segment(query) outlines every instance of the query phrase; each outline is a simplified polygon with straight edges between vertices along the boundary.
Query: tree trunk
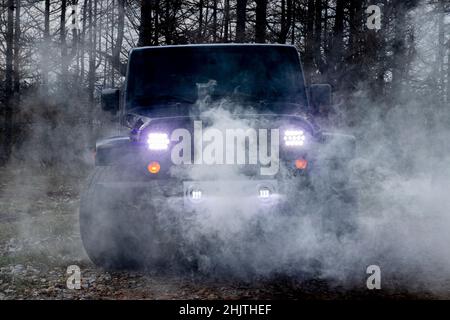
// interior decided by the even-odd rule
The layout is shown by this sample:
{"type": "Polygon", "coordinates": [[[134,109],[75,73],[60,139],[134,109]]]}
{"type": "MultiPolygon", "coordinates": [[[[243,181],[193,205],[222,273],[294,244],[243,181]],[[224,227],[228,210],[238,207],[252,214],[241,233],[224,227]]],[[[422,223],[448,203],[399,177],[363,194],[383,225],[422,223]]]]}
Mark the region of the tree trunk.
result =
{"type": "MultiPolygon", "coordinates": [[[[105,34],[106,38],[105,44],[104,42],[105,47],[104,49],[106,53],[111,52],[113,47],[112,46],[110,41],[109,40],[110,33],[109,33],[111,22],[110,23],[111,15],[111,10],[107,10],[105,14],[105,19],[106,19],[105,23],[106,35],[105,34]]],[[[111,63],[108,59],[104,59],[102,88],[106,88],[109,83],[108,79],[110,74],[110,69],[111,63]]],[[[106,6],[108,9],[109,5],[109,0],[107,0],[106,2],[106,6]]],[[[101,7],[103,12],[103,2],[101,2],[101,7]]],[[[102,42],[101,40],[98,42],[102,42]]]]}
{"type": "Polygon", "coordinates": [[[159,22],[160,16],[160,0],[153,0],[155,1],[154,12],[154,39],[153,44],[155,45],[159,45],[160,27],[160,20],[159,22]]]}
{"type": "Polygon", "coordinates": [[[89,0],[89,14],[88,18],[89,28],[89,45],[88,62],[89,66],[88,77],[88,94],[89,108],[88,112],[89,116],[89,120],[92,128],[92,120],[94,101],[95,76],[95,56],[96,58],[95,49],[95,29],[96,25],[95,21],[94,12],[95,8],[94,7],[96,4],[96,0],[89,0]]]}
{"type": "Polygon", "coordinates": [[[212,30],[213,36],[213,42],[217,42],[217,4],[218,6],[217,0],[214,0],[213,3],[213,26],[212,30]]]}
{"type": "Polygon", "coordinates": [[[15,14],[14,47],[14,91],[17,98],[19,97],[20,85],[20,46],[21,30],[20,19],[21,11],[20,0],[15,0],[15,7],[16,11],[15,14]]]}
{"type": "Polygon", "coordinates": [[[285,43],[286,39],[286,28],[287,30],[286,21],[286,0],[281,0],[280,6],[281,5],[280,29],[280,33],[278,37],[278,43],[285,43]]]}
{"type": "Polygon", "coordinates": [[[230,14],[230,5],[229,0],[225,0],[224,5],[224,25],[223,42],[225,42],[225,43],[229,41],[229,32],[230,14]]]}
{"type": "MultiPolygon", "coordinates": [[[[368,64],[363,64],[364,55],[367,54],[369,49],[363,43],[363,41],[367,43],[370,39],[368,34],[374,32],[371,30],[367,30],[363,16],[364,12],[363,3],[356,1],[350,1],[349,14],[349,38],[348,49],[346,55],[346,66],[349,66],[348,88],[353,89],[364,77],[364,73],[368,71],[363,68],[368,64]],[[363,54],[363,50],[366,50],[365,54],[363,54]]],[[[380,60],[380,70],[385,69],[382,65],[384,62],[380,60]]],[[[383,87],[383,83],[379,82],[379,88],[381,91],[383,87]]],[[[380,51],[384,48],[375,49],[380,51]]],[[[374,47],[370,46],[371,50],[374,47]]],[[[382,94],[378,95],[382,97],[382,94]]]]}
{"type": "Polygon", "coordinates": [[[172,39],[173,33],[172,35],[171,28],[172,30],[170,23],[171,25],[170,10],[170,1],[168,1],[166,0],[164,4],[164,33],[165,41],[166,45],[170,45],[174,43],[172,43],[172,39]]]}
{"type": "Polygon", "coordinates": [[[116,40],[113,49],[113,64],[116,69],[120,71],[122,65],[120,60],[120,56],[122,48],[124,36],[124,32],[125,12],[125,0],[118,0],[118,15],[117,26],[118,28],[116,40]]]}
{"type": "Polygon", "coordinates": [[[403,91],[403,83],[405,70],[404,67],[404,62],[406,58],[406,49],[405,32],[406,12],[406,8],[400,3],[395,5],[394,43],[393,44],[393,65],[392,90],[391,94],[392,100],[394,104],[398,97],[400,97],[403,91]]]}
{"type": "Polygon", "coordinates": [[[5,75],[5,106],[4,121],[3,148],[2,163],[5,163],[9,157],[11,153],[12,143],[12,104],[13,82],[13,56],[14,34],[14,0],[8,0],[7,5],[7,19],[6,42],[6,55],[5,60],[6,64],[5,75]]]}
{"type": "Polygon", "coordinates": [[[150,46],[152,43],[152,32],[153,34],[152,25],[152,1],[146,0],[141,0],[141,4],[140,8],[141,8],[140,22],[139,35],[138,46],[150,46]]]}
{"type": "Polygon", "coordinates": [[[286,43],[290,26],[291,26],[292,12],[292,0],[282,0],[281,3],[281,21],[280,34],[278,38],[278,42],[282,44],[286,43]]]}
{"type": "MultiPolygon", "coordinates": [[[[76,56],[78,49],[78,40],[79,36],[78,32],[79,24],[79,20],[77,16],[78,12],[76,11],[77,7],[73,4],[72,5],[71,15],[70,17],[71,21],[72,41],[72,45],[70,55],[70,59],[72,59],[76,56]]],[[[78,71],[77,69],[76,74],[78,71]]]]}
{"type": "Polygon", "coordinates": [[[87,22],[89,14],[87,13],[89,5],[89,4],[91,0],[84,0],[83,9],[83,21],[81,37],[81,46],[79,55],[80,65],[80,71],[79,80],[78,78],[79,83],[83,83],[85,78],[84,76],[85,72],[85,61],[84,56],[85,58],[86,42],[86,38],[87,22]]]}
{"type": "Polygon", "coordinates": [[[50,47],[50,0],[45,0],[44,19],[44,36],[43,53],[41,58],[42,70],[42,91],[44,95],[48,94],[48,88],[49,66],[49,52],[48,48],[50,47]]]}
{"type": "Polygon", "coordinates": [[[307,16],[306,29],[305,39],[304,60],[305,70],[308,76],[307,75],[308,81],[313,69],[314,47],[314,19],[315,5],[314,0],[308,0],[307,12],[308,18],[307,16]]]}
{"type": "Polygon", "coordinates": [[[246,18],[246,14],[247,0],[237,0],[236,14],[237,18],[236,25],[236,42],[241,43],[245,41],[246,18]]]}
{"type": "Polygon", "coordinates": [[[344,10],[345,0],[336,0],[336,9],[335,22],[333,30],[333,37],[332,46],[330,51],[332,55],[332,59],[331,60],[333,64],[334,69],[336,69],[338,62],[342,61],[343,49],[343,42],[344,20],[344,10]]]}
{"type": "Polygon", "coordinates": [[[256,0],[256,15],[255,36],[255,42],[258,43],[265,43],[266,37],[267,12],[267,0],[256,0]]]}
{"type": "Polygon", "coordinates": [[[60,27],[60,31],[61,53],[61,85],[64,91],[67,85],[68,67],[67,49],[66,36],[66,16],[67,4],[67,0],[61,0],[61,8],[60,27]]]}
{"type": "Polygon", "coordinates": [[[362,17],[361,19],[362,9],[362,4],[357,1],[350,1],[349,16],[349,30],[350,28],[349,36],[349,51],[348,58],[353,61],[359,57],[359,45],[360,31],[361,33],[360,27],[362,23],[362,17]]]}
{"type": "Polygon", "coordinates": [[[314,21],[315,19],[314,34],[314,49],[313,51],[315,64],[315,68],[321,70],[319,71],[323,72],[322,53],[321,49],[322,43],[322,18],[323,4],[323,0],[316,0],[315,9],[315,16],[314,21]]]}
{"type": "Polygon", "coordinates": [[[294,45],[295,43],[295,39],[296,33],[295,35],[296,23],[296,1],[294,0],[292,2],[292,8],[291,27],[291,45],[294,45]]]}
{"type": "Polygon", "coordinates": [[[446,47],[445,38],[445,12],[444,0],[440,0],[437,7],[438,11],[438,48],[436,56],[435,66],[437,83],[438,84],[437,89],[437,95],[444,100],[445,86],[445,71],[444,67],[445,63],[444,61],[445,57],[445,45],[446,47]]]}
{"type": "Polygon", "coordinates": [[[447,69],[447,105],[450,105],[450,39],[447,44],[448,48],[447,69]]]}
{"type": "Polygon", "coordinates": [[[293,14],[293,0],[287,0],[287,5],[286,20],[287,18],[286,24],[286,28],[284,38],[284,42],[285,44],[288,39],[288,35],[290,27],[291,27],[293,14]]]}
{"type": "Polygon", "coordinates": [[[199,25],[198,29],[197,42],[202,42],[203,36],[203,13],[204,5],[203,0],[199,0],[199,25]]]}
{"type": "MultiPolygon", "coordinates": [[[[115,27],[116,23],[115,10],[115,1],[117,0],[112,0],[112,9],[110,13],[111,13],[111,25],[109,38],[112,40],[110,40],[111,52],[112,52],[114,48],[114,43],[115,27]]],[[[110,84],[113,89],[115,86],[115,71],[116,71],[111,58],[111,61],[109,61],[110,67],[110,71],[109,69],[110,75],[110,84]]]]}

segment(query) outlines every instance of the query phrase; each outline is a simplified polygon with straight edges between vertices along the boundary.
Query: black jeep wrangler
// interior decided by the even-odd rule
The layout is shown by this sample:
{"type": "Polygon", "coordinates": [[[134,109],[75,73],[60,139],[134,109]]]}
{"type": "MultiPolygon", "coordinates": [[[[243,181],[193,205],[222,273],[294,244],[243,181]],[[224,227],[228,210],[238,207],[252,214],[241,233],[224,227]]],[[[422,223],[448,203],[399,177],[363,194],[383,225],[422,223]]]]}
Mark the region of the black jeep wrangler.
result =
{"type": "Polygon", "coordinates": [[[355,138],[351,135],[332,133],[319,126],[318,121],[331,106],[331,90],[329,85],[313,85],[306,87],[300,59],[295,47],[286,45],[219,44],[215,45],[191,45],[135,48],[130,53],[124,89],[105,89],[102,93],[102,109],[117,115],[123,135],[97,142],[95,169],[82,196],[80,210],[81,236],[88,255],[95,264],[105,267],[126,268],[141,265],[149,266],[182,256],[188,251],[187,226],[201,218],[205,211],[212,215],[217,206],[229,205],[238,209],[255,211],[254,219],[267,213],[275,217],[289,216],[299,220],[308,215],[318,216],[321,232],[330,232],[339,236],[351,231],[356,205],[356,193],[352,185],[349,164],[355,153],[355,138]]]}

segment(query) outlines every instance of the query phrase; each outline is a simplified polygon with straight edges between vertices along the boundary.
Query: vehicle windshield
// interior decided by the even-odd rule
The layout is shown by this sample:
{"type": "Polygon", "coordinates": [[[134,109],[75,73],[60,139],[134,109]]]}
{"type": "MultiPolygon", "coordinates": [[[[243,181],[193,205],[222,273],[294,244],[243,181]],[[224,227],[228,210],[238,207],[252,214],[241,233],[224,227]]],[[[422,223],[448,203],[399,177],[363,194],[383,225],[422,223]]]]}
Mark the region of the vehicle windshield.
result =
{"type": "Polygon", "coordinates": [[[131,53],[127,81],[126,105],[128,109],[137,108],[150,108],[154,105],[169,102],[193,103],[203,95],[209,95],[212,99],[235,98],[248,102],[286,102],[306,105],[306,96],[301,67],[297,52],[294,48],[286,46],[244,46],[232,45],[230,46],[189,46],[152,48],[135,50],[131,53]]]}

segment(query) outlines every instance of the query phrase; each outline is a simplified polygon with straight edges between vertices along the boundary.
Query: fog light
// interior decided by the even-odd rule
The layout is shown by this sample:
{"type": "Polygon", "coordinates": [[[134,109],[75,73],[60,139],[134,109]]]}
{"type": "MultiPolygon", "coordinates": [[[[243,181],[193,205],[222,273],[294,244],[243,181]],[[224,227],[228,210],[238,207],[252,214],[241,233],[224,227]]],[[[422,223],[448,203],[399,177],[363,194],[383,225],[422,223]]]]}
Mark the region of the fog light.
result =
{"type": "Polygon", "coordinates": [[[266,187],[263,187],[259,189],[259,198],[262,199],[268,199],[270,197],[271,193],[270,189],[266,187]]]}
{"type": "Polygon", "coordinates": [[[202,197],[202,191],[200,190],[194,190],[191,192],[191,196],[193,200],[200,200],[202,197]]]}
{"type": "Polygon", "coordinates": [[[197,188],[194,188],[189,191],[189,197],[192,202],[198,202],[202,200],[203,198],[203,194],[202,190],[201,190],[197,188]]]}
{"type": "Polygon", "coordinates": [[[160,170],[160,164],[156,161],[154,161],[150,163],[147,168],[150,173],[155,174],[159,172],[160,170]]]}

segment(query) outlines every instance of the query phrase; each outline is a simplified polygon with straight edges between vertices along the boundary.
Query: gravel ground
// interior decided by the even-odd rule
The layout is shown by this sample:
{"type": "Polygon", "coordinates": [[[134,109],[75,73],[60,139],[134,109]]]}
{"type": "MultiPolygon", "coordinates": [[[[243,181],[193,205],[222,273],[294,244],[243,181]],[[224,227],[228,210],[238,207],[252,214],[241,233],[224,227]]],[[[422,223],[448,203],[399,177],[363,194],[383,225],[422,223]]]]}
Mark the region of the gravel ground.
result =
{"type": "Polygon", "coordinates": [[[35,170],[32,174],[22,168],[0,170],[0,300],[7,299],[361,299],[384,298],[395,299],[414,298],[445,298],[445,295],[422,291],[408,292],[397,287],[391,283],[389,290],[371,291],[364,288],[364,283],[359,287],[347,288],[319,279],[302,279],[283,276],[245,281],[217,278],[195,274],[184,275],[143,272],[109,272],[97,268],[90,262],[83,249],[78,229],[79,186],[84,182],[84,177],[71,177],[60,174],[50,174],[44,170],[35,170]],[[69,276],[66,272],[69,265],[79,265],[82,274],[80,290],[67,289],[66,282],[69,276]]]}

